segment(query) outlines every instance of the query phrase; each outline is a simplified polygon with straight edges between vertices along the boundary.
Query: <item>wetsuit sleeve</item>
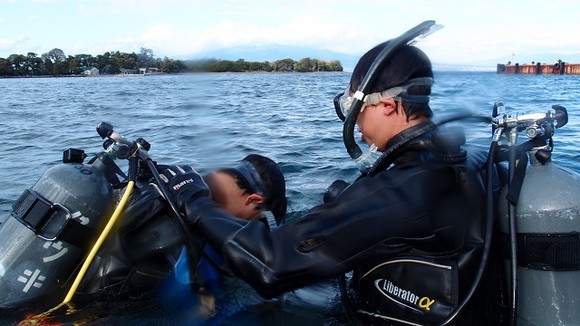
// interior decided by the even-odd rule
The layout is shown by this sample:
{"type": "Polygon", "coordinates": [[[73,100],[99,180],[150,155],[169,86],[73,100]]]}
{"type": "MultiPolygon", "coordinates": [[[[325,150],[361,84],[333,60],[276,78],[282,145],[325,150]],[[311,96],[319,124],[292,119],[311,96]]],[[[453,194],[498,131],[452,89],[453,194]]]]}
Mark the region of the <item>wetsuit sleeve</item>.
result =
{"type": "Polygon", "coordinates": [[[444,191],[450,177],[442,174],[405,171],[405,173],[391,173],[378,177],[360,179],[343,192],[335,201],[314,208],[307,215],[272,232],[261,222],[243,222],[225,212],[209,199],[201,198],[186,205],[185,210],[193,229],[201,233],[212,246],[222,254],[228,268],[247,282],[263,296],[268,298],[306,285],[333,277],[353,269],[364,257],[366,251],[388,239],[393,239],[393,252],[400,250],[399,238],[428,235],[432,228],[429,211],[436,193],[444,191]],[[411,228],[408,223],[413,223],[411,228]]]}

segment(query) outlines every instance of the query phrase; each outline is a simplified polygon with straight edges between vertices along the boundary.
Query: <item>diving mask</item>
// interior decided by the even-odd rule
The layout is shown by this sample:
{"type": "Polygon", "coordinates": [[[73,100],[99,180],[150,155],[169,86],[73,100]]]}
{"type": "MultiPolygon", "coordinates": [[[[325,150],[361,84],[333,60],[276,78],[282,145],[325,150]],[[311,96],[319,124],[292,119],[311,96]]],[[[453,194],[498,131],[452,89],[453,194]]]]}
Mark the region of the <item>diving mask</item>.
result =
{"type": "MultiPolygon", "coordinates": [[[[364,104],[363,105],[360,112],[362,113],[367,105],[376,105],[383,99],[393,98],[397,101],[401,100],[401,98],[405,98],[406,101],[417,103],[428,103],[430,97],[421,95],[411,95],[407,94],[407,90],[411,87],[418,86],[432,86],[433,82],[433,79],[429,77],[411,79],[399,86],[393,87],[383,91],[367,94],[362,100],[364,104]]],[[[350,84],[346,89],[344,93],[339,93],[334,99],[335,110],[338,116],[343,122],[350,113],[353,101],[358,94],[350,94],[350,84]]]]}

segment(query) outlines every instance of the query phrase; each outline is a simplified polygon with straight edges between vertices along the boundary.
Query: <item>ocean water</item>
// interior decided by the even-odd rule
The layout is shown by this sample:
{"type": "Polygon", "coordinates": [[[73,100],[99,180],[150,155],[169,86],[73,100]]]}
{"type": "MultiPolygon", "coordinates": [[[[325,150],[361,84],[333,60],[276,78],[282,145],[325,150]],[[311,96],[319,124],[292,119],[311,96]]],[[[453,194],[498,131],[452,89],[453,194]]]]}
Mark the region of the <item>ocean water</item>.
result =
{"type": "MultiPolygon", "coordinates": [[[[357,175],[357,167],[349,158],[342,142],[342,124],[333,111],[332,97],[346,88],[350,73],[280,73],[232,74],[217,74],[162,75],[130,77],[45,78],[0,79],[0,191],[0,222],[9,216],[12,204],[25,189],[33,185],[46,169],[60,163],[64,148],[82,148],[89,154],[102,151],[102,141],[95,128],[102,121],[109,122],[128,139],[145,138],[151,145],[150,156],[158,162],[165,164],[191,164],[201,173],[214,168],[233,165],[250,153],[266,155],[278,162],[286,176],[289,202],[289,219],[297,218],[310,208],[320,203],[325,189],[336,179],[353,180],[357,175]]],[[[578,76],[562,76],[498,75],[493,72],[451,72],[437,71],[431,102],[437,120],[450,115],[468,112],[489,116],[494,100],[501,99],[511,110],[526,113],[546,112],[554,103],[568,108],[569,124],[555,131],[553,159],[557,164],[579,171],[580,114],[579,110],[580,80],[578,76]]],[[[109,323],[138,321],[142,324],[171,324],[163,310],[148,309],[143,315],[143,305],[125,303],[124,309],[117,310],[110,308],[100,321],[109,323]]],[[[460,122],[467,132],[470,144],[476,147],[488,147],[491,135],[491,126],[474,122],[460,122]]],[[[291,308],[288,315],[299,316],[300,308],[291,308]]],[[[90,313],[99,315],[98,307],[90,313]]]]}

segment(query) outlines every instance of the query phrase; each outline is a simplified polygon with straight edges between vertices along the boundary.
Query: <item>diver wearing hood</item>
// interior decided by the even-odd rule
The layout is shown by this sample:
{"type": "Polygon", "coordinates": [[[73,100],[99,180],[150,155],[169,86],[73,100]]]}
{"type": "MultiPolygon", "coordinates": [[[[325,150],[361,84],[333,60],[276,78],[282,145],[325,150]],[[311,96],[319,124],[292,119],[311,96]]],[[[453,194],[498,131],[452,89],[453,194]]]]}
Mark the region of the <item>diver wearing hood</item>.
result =
{"type": "MultiPolygon", "coordinates": [[[[468,158],[462,147],[461,137],[445,137],[431,120],[432,112],[428,103],[433,76],[430,60],[421,50],[404,42],[400,45],[388,40],[364,54],[355,67],[347,91],[335,99],[337,115],[345,121],[344,137],[347,150],[356,122],[364,141],[383,155],[362,169],[363,174],[333,199],[312,209],[303,217],[283,225],[272,232],[261,222],[242,222],[222,210],[205,195],[205,185],[196,181],[196,173],[179,173],[174,166],[162,172],[169,177],[168,188],[176,197],[178,206],[186,216],[191,230],[203,236],[213,248],[222,253],[228,268],[267,298],[352,271],[346,295],[346,310],[352,305],[356,320],[377,324],[403,323],[412,324],[441,324],[457,308],[473,281],[481,255],[483,243],[484,190],[480,172],[485,162],[485,154],[468,158]],[[371,87],[363,92],[359,87],[378,60],[382,60],[371,87]],[[384,59],[377,58],[384,49],[389,49],[389,56],[384,59]],[[353,100],[363,102],[360,108],[349,111],[354,105],[353,100]],[[187,184],[176,191],[172,186],[182,183],[187,184]]],[[[452,322],[465,325],[496,324],[477,295],[452,322]]],[[[362,155],[350,155],[356,160],[362,155]]]]}
{"type": "MultiPolygon", "coordinates": [[[[178,261],[183,262],[182,250],[184,243],[177,228],[167,216],[171,213],[158,189],[148,182],[149,177],[143,177],[139,185],[139,190],[130,202],[116,231],[103,245],[80,286],[79,293],[124,294],[134,295],[152,291],[173,272],[178,261]]],[[[274,228],[284,221],[287,207],[284,176],[278,165],[272,160],[261,155],[252,154],[245,157],[235,168],[219,168],[204,176],[203,180],[207,184],[213,201],[225,212],[234,216],[240,221],[247,220],[258,221],[268,228],[274,228]]],[[[212,275],[222,272],[220,264],[221,258],[200,241],[200,248],[204,247],[204,255],[200,264],[207,265],[204,272],[211,283],[217,278],[212,275]]],[[[165,169],[161,165],[157,169],[165,169]]]]}

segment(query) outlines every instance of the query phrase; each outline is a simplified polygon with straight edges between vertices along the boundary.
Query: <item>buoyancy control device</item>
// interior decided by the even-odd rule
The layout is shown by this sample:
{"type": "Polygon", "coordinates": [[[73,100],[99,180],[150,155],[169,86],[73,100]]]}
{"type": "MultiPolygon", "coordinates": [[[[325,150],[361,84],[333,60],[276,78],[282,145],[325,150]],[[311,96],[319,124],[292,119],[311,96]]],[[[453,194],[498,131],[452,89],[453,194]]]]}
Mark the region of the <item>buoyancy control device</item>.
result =
{"type": "Polygon", "coordinates": [[[580,190],[580,173],[559,166],[551,160],[551,154],[554,146],[552,138],[554,131],[567,123],[568,117],[566,108],[556,105],[546,112],[521,114],[512,111],[499,101],[495,103],[492,115],[492,124],[497,140],[504,133],[506,140],[503,150],[508,156],[502,158],[500,149],[497,161],[505,160],[509,162],[509,182],[502,191],[498,203],[499,219],[507,283],[509,287],[509,307],[511,312],[510,319],[512,325],[568,325],[577,324],[580,319],[580,311],[577,306],[580,300],[580,208],[578,197],[580,190]],[[525,133],[529,140],[519,145],[517,143],[518,133],[525,133]]]}
{"type": "MultiPolygon", "coordinates": [[[[562,106],[554,105],[546,112],[522,114],[504,106],[503,102],[497,101],[494,105],[491,117],[466,115],[448,119],[474,119],[491,123],[493,136],[488,155],[486,169],[488,214],[495,214],[487,216],[485,241],[480,270],[468,294],[443,323],[424,321],[428,324],[464,324],[455,319],[473,299],[472,294],[491,284],[482,282],[483,270],[494,269],[487,275],[494,275],[498,257],[500,261],[499,276],[503,281],[492,283],[500,289],[485,292],[495,296],[484,299],[499,305],[489,312],[501,315],[493,318],[498,324],[523,325],[576,325],[580,319],[580,310],[576,307],[580,299],[580,202],[577,197],[580,192],[580,173],[560,166],[552,161],[552,152],[554,148],[553,136],[556,130],[568,123],[568,111],[562,106]],[[517,144],[518,134],[524,134],[529,139],[521,144],[517,144]],[[492,171],[497,171],[498,180],[491,179],[492,171]],[[495,234],[495,222],[498,222],[499,234],[495,234]],[[495,191],[498,184],[502,185],[499,194],[495,191]]],[[[350,317],[357,322],[362,322],[351,303],[343,277],[341,284],[341,294],[350,317]]],[[[399,323],[416,325],[416,321],[397,319],[399,323]]],[[[483,302],[471,302],[477,306],[483,302]]]]}
{"type": "Polygon", "coordinates": [[[0,227],[0,308],[11,308],[31,304],[40,300],[44,302],[61,299],[55,293],[62,291],[102,227],[104,218],[110,213],[115,203],[117,193],[115,187],[119,181],[115,176],[114,166],[118,168],[109,156],[104,152],[99,154],[88,164],[82,162],[85,155],[83,151],[71,149],[64,152],[63,163],[48,169],[31,188],[27,189],[13,205],[11,214],[0,227]]]}

